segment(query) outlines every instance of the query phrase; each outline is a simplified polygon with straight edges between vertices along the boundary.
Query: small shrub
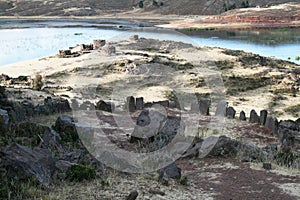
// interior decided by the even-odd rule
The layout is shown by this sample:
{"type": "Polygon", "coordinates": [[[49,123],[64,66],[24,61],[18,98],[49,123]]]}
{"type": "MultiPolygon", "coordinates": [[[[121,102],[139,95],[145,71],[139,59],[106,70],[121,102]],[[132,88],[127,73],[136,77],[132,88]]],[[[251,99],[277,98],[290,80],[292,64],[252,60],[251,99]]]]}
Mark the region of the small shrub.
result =
{"type": "Polygon", "coordinates": [[[139,1],[139,5],[138,3],[139,8],[143,8],[144,6],[144,5],[143,1],[139,1]]]}
{"type": "Polygon", "coordinates": [[[300,56],[296,56],[295,59],[295,60],[299,61],[300,60],[300,56]]]}
{"type": "Polygon", "coordinates": [[[294,162],[296,162],[297,159],[299,159],[299,155],[297,155],[297,154],[290,151],[285,151],[287,152],[279,152],[275,157],[275,159],[277,163],[278,164],[282,166],[291,167],[293,166],[294,162]]]}
{"type": "Polygon", "coordinates": [[[84,180],[91,180],[96,178],[96,173],[95,169],[88,165],[84,165],[80,164],[78,165],[74,165],[69,168],[66,173],[66,178],[71,181],[82,182],[84,180]]]}
{"type": "Polygon", "coordinates": [[[36,90],[41,90],[41,89],[43,86],[42,76],[40,74],[36,74],[34,79],[33,80],[33,89],[36,90]]]}

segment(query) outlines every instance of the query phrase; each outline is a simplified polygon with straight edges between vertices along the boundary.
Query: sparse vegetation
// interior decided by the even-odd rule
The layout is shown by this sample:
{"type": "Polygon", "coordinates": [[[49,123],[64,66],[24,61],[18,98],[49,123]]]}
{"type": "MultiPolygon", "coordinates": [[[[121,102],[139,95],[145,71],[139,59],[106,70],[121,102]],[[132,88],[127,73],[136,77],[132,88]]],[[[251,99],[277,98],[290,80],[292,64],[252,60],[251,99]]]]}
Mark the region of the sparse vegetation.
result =
{"type": "Polygon", "coordinates": [[[226,11],[234,9],[237,7],[235,3],[231,4],[228,4],[224,3],[223,6],[224,11],[226,11]]]}
{"type": "Polygon", "coordinates": [[[247,1],[243,1],[241,4],[241,7],[244,8],[248,8],[250,6],[248,0],[247,1]]]}
{"type": "Polygon", "coordinates": [[[295,105],[291,106],[290,106],[285,109],[284,110],[284,111],[289,113],[293,115],[295,117],[300,117],[300,104],[295,105]]]}
{"type": "Polygon", "coordinates": [[[95,169],[88,165],[77,164],[79,165],[74,165],[69,168],[66,173],[66,178],[71,181],[80,182],[84,181],[85,180],[91,180],[96,178],[96,173],[95,169]]]}
{"type": "Polygon", "coordinates": [[[266,77],[244,76],[231,76],[229,77],[223,77],[225,87],[227,88],[227,94],[232,95],[234,95],[239,92],[244,92],[249,90],[253,90],[268,85],[270,78],[266,77]]]}

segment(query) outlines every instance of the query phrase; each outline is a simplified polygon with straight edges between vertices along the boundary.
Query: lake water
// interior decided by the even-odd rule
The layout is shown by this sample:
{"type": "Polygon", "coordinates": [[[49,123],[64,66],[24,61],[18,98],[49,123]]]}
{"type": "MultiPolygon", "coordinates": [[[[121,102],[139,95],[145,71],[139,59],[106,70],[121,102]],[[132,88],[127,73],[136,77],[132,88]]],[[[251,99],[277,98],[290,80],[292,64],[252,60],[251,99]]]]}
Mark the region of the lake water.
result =
{"type": "Polygon", "coordinates": [[[300,62],[295,60],[296,56],[300,55],[300,29],[294,29],[259,30],[243,31],[205,31],[185,32],[181,33],[174,31],[169,31],[151,27],[152,23],[118,21],[92,20],[87,21],[79,20],[7,20],[0,20],[0,66],[26,60],[38,58],[58,53],[58,49],[68,49],[68,47],[84,43],[91,43],[93,39],[118,40],[126,39],[133,34],[137,34],[141,37],[156,38],[156,39],[181,41],[203,46],[214,46],[247,51],[259,54],[265,56],[272,56],[286,60],[290,57],[292,62],[300,63],[300,62]]]}

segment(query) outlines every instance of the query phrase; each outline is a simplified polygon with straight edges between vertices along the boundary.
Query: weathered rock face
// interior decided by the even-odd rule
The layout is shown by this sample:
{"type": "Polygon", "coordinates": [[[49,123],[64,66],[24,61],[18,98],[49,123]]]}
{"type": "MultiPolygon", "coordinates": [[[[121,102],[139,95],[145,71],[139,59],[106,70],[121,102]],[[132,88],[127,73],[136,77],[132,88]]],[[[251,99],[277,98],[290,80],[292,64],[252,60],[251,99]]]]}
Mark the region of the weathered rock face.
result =
{"type": "Polygon", "coordinates": [[[244,111],[241,111],[239,117],[240,120],[242,121],[246,121],[247,117],[246,119],[246,115],[244,111]]]}
{"type": "Polygon", "coordinates": [[[229,107],[227,108],[226,109],[226,117],[230,119],[236,118],[235,117],[236,112],[235,109],[233,107],[229,107]]]}
{"type": "Polygon", "coordinates": [[[250,113],[250,115],[249,122],[252,123],[258,123],[259,125],[260,121],[260,118],[254,109],[252,109],[250,113]]]}
{"type": "Polygon", "coordinates": [[[100,110],[108,112],[113,112],[115,108],[115,107],[114,103],[110,102],[106,102],[102,100],[101,99],[98,103],[97,101],[96,108],[98,110],[100,110]]]}
{"type": "Polygon", "coordinates": [[[266,111],[268,110],[261,110],[260,113],[260,123],[261,125],[265,125],[268,112],[266,111]]]}
{"type": "Polygon", "coordinates": [[[228,105],[229,104],[225,101],[223,100],[218,103],[215,115],[217,116],[221,116],[225,117],[226,115],[226,109],[228,105]]]}
{"type": "Polygon", "coordinates": [[[7,175],[14,178],[19,179],[26,179],[31,177],[35,177],[41,184],[48,186],[51,182],[51,178],[55,170],[55,161],[50,151],[46,149],[37,148],[31,149],[27,147],[17,144],[13,144],[7,148],[3,151],[1,153],[3,164],[6,169],[8,173],[7,175]]]}

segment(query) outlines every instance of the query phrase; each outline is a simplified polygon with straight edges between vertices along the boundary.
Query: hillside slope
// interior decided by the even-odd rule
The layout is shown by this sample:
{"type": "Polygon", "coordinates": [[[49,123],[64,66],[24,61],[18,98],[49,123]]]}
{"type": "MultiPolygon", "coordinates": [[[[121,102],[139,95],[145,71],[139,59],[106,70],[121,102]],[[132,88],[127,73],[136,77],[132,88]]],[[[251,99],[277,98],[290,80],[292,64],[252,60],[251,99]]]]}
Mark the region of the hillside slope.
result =
{"type": "Polygon", "coordinates": [[[252,7],[261,6],[291,2],[291,0],[252,0],[248,1],[244,0],[185,0],[178,1],[172,0],[121,0],[123,1],[115,0],[106,1],[102,0],[72,0],[68,1],[56,0],[49,0],[45,1],[37,0],[25,0],[21,1],[17,0],[0,0],[0,16],[95,16],[105,14],[115,14],[129,11],[135,13],[152,12],[150,13],[165,14],[188,15],[196,15],[219,14],[223,12],[227,9],[230,9],[236,7],[238,8],[248,6],[252,7]]]}

